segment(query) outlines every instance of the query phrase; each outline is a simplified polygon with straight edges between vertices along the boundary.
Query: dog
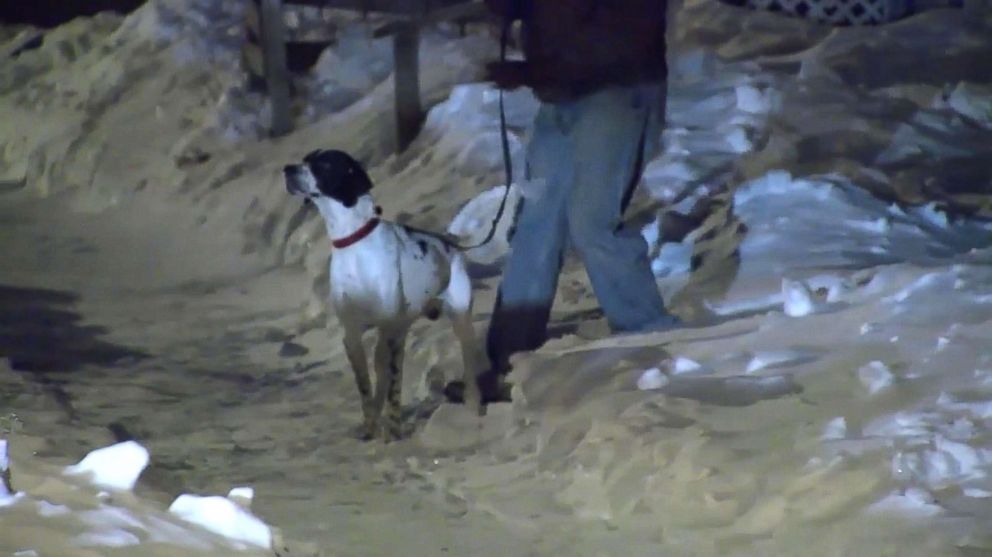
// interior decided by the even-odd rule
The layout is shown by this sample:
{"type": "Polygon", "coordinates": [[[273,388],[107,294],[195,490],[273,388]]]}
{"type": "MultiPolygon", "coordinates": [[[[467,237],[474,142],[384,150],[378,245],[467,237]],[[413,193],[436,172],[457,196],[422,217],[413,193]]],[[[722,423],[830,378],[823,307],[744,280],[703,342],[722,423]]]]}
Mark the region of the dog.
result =
{"type": "Polygon", "coordinates": [[[401,438],[401,389],[405,340],[410,326],[421,316],[434,320],[444,314],[451,322],[462,352],[466,404],[481,409],[476,377],[482,359],[472,323],[473,292],[464,255],[451,239],[384,220],[370,193],[373,185],[362,165],[347,153],[337,150],[317,150],[306,155],[301,163],[284,166],[286,190],[313,203],[322,215],[333,247],[330,265],[330,298],[337,317],[344,330],[344,348],[355,377],[364,416],[363,431],[366,438],[379,437],[386,441],[401,438]],[[362,337],[370,329],[376,329],[378,336],[374,355],[375,389],[373,394],[362,337]]]}

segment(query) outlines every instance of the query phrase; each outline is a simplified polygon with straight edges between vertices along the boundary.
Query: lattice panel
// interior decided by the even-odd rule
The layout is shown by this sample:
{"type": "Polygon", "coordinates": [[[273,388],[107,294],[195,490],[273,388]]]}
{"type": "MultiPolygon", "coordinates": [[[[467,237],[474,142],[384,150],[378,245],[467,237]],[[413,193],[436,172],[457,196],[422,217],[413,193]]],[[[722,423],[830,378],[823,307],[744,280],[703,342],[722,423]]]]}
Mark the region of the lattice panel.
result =
{"type": "Polygon", "coordinates": [[[905,2],[901,0],[747,0],[746,5],[750,8],[783,13],[834,25],[872,25],[889,22],[904,16],[907,11],[905,2]]]}

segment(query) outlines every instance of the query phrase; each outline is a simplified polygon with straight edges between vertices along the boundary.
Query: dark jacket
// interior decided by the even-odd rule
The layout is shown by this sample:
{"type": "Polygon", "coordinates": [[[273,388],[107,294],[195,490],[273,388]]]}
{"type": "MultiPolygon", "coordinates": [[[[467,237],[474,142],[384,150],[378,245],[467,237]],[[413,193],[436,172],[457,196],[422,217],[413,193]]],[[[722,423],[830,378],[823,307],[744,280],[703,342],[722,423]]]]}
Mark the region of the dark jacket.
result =
{"type": "Polygon", "coordinates": [[[665,55],[666,0],[487,0],[487,4],[499,15],[523,20],[523,48],[527,63],[520,67],[522,84],[532,87],[542,100],[559,100],[577,97],[609,85],[625,85],[666,79],[667,75],[665,55]]]}

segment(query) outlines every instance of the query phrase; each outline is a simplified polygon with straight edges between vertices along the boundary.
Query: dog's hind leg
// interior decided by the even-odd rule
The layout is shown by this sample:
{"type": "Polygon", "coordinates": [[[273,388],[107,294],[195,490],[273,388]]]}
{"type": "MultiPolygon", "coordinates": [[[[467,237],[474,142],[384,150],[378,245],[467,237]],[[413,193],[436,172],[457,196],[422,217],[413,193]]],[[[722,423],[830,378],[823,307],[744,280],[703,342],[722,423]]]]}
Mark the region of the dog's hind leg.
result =
{"type": "Polygon", "coordinates": [[[376,414],[379,418],[378,429],[383,440],[388,441],[402,437],[402,408],[401,404],[402,386],[402,373],[407,327],[400,328],[380,328],[376,347],[375,362],[377,378],[374,401],[376,414]]]}
{"type": "Polygon", "coordinates": [[[463,370],[462,380],[465,386],[464,397],[465,403],[481,412],[481,397],[476,377],[483,364],[483,359],[472,322],[472,309],[473,301],[471,281],[461,257],[454,257],[451,264],[451,273],[448,287],[444,293],[445,311],[451,321],[462,352],[463,370]]]}
{"type": "Polygon", "coordinates": [[[374,427],[378,417],[373,414],[373,406],[372,391],[368,367],[368,360],[362,342],[362,330],[346,327],[344,338],[345,351],[355,377],[356,385],[360,395],[364,422],[364,435],[370,438],[374,435],[374,427]]]}

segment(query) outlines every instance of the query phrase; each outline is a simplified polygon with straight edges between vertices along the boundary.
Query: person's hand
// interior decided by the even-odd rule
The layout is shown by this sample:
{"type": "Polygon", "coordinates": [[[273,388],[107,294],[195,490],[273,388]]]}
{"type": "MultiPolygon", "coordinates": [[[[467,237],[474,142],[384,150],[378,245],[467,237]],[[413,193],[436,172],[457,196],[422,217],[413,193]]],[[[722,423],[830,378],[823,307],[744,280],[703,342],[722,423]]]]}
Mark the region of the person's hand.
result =
{"type": "Polygon", "coordinates": [[[493,82],[498,89],[507,90],[512,90],[528,84],[528,66],[526,62],[522,61],[510,61],[506,62],[493,62],[486,65],[486,79],[493,82]]]}

